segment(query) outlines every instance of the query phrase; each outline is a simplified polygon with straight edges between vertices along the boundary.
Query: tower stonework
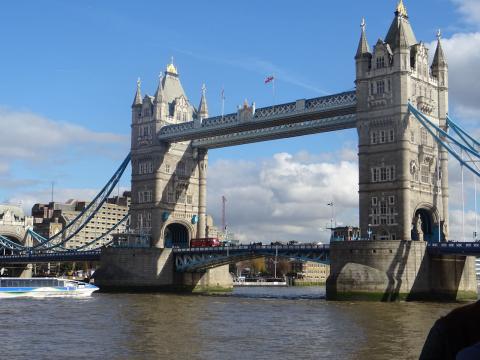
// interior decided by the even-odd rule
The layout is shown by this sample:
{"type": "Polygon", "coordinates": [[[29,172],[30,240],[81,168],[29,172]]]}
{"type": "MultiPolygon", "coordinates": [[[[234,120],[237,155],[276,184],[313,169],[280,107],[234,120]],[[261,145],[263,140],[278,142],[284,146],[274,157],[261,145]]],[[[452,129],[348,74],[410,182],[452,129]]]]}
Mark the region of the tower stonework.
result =
{"type": "Polygon", "coordinates": [[[429,67],[428,48],[417,40],[410,24],[406,8],[400,0],[395,13],[395,17],[385,39],[379,39],[371,51],[369,46],[363,21],[360,41],[356,54],[357,129],[359,140],[359,203],[361,232],[369,236],[368,240],[331,243],[330,248],[331,267],[326,289],[327,299],[364,299],[390,301],[399,299],[418,300],[440,300],[477,299],[477,284],[473,257],[430,254],[427,250],[427,241],[441,241],[448,238],[448,154],[438,146],[434,139],[408,111],[409,101],[433,122],[445,130],[448,107],[448,67],[443,53],[439,32],[437,47],[433,61],[429,67]]]}
{"type": "Polygon", "coordinates": [[[429,65],[429,51],[423,42],[418,42],[411,26],[405,6],[400,2],[385,40],[379,39],[371,51],[367,41],[364,21],[360,41],[356,54],[357,126],[359,141],[359,195],[360,225],[362,234],[370,234],[371,240],[420,240],[437,241],[446,237],[448,220],[448,155],[440,149],[434,139],[407,110],[409,101],[442,128],[446,130],[446,115],[448,111],[448,67],[444,57],[439,37],[434,63],[429,65]]]}
{"type": "Polygon", "coordinates": [[[159,141],[156,135],[164,125],[179,124],[193,120],[200,121],[208,116],[205,91],[203,86],[199,110],[192,106],[182,87],[176,67],[172,63],[167,66],[165,75],[160,77],[158,87],[154,96],[141,96],[139,82],[132,107],[132,133],[131,143],[132,165],[132,188],[131,227],[135,233],[150,239],[150,245],[156,247],[188,246],[190,239],[197,237],[205,237],[206,185],[206,173],[208,162],[207,152],[192,148],[190,141],[168,144],[159,141]]]}

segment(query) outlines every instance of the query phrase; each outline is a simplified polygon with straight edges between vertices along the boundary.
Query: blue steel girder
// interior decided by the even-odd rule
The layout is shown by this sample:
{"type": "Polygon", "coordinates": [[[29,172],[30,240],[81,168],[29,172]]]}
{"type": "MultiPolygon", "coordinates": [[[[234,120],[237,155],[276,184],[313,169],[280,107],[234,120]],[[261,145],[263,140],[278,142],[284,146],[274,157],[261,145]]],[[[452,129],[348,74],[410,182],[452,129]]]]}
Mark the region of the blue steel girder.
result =
{"type": "Polygon", "coordinates": [[[448,241],[450,242],[430,243],[427,245],[427,249],[430,254],[437,255],[455,255],[476,256],[480,256],[480,242],[460,242],[448,241]]]}
{"type": "MultiPolygon", "coordinates": [[[[301,135],[303,134],[351,128],[356,127],[355,118],[357,101],[355,91],[350,91],[333,95],[282,104],[257,109],[252,116],[246,117],[239,112],[205,119],[164,126],[160,131],[158,135],[159,140],[169,142],[175,142],[196,140],[240,133],[244,135],[250,134],[255,135],[260,130],[264,129],[263,135],[256,140],[251,141],[262,141],[271,137],[266,137],[269,130],[277,134],[270,138],[277,138],[301,135]],[[307,123],[317,121],[314,126],[308,127],[307,123]],[[295,131],[299,133],[290,135],[290,132],[294,133],[295,131]],[[298,127],[292,126],[298,123],[298,127]],[[322,123],[317,120],[324,120],[322,123]]],[[[200,146],[200,142],[194,142],[194,146],[200,146]]]]}
{"type": "Polygon", "coordinates": [[[0,264],[22,264],[37,263],[60,262],[88,261],[100,261],[101,250],[96,250],[94,251],[71,251],[61,252],[39,253],[35,253],[14,255],[10,255],[0,256],[0,264]]]}
{"type": "Polygon", "coordinates": [[[303,261],[311,261],[329,264],[329,246],[308,245],[288,246],[263,246],[241,245],[232,247],[213,247],[199,248],[173,249],[174,254],[176,270],[180,272],[193,272],[223,265],[235,263],[240,261],[252,259],[260,257],[273,257],[275,256],[303,261]]]}

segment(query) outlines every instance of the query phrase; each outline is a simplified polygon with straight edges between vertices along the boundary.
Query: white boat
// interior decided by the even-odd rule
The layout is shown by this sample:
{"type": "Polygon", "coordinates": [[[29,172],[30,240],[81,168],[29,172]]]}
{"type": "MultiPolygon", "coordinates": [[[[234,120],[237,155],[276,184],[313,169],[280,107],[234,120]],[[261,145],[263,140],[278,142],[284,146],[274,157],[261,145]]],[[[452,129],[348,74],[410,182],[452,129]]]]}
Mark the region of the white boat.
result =
{"type": "Polygon", "coordinates": [[[0,298],[23,297],[35,297],[58,296],[89,296],[99,288],[90,284],[74,280],[58,278],[5,278],[0,278],[0,298]]]}

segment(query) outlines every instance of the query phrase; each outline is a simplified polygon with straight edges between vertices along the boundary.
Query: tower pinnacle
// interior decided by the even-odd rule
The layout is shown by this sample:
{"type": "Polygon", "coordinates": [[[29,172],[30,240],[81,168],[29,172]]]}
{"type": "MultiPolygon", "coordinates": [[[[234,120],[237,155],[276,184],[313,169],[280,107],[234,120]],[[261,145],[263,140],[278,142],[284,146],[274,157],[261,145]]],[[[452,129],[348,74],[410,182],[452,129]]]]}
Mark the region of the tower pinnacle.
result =
{"type": "Polygon", "coordinates": [[[403,0],[399,0],[398,5],[397,3],[396,14],[397,15],[404,17],[408,17],[407,9],[406,8],[403,2],[403,0]]]}
{"type": "Polygon", "coordinates": [[[365,18],[362,18],[361,27],[361,36],[358,47],[357,52],[355,57],[358,59],[359,58],[365,55],[370,53],[369,45],[367,40],[366,33],[366,25],[365,18]]]}
{"type": "Polygon", "coordinates": [[[141,81],[139,77],[137,80],[137,87],[136,92],[132,106],[137,106],[142,104],[141,89],[141,81]]]}
{"type": "Polygon", "coordinates": [[[437,46],[435,54],[433,60],[432,65],[432,69],[435,70],[440,68],[441,67],[447,67],[447,62],[443,50],[441,43],[441,30],[439,29],[437,33],[437,46]]]}
{"type": "Polygon", "coordinates": [[[208,116],[208,108],[206,98],[206,87],[204,83],[201,88],[202,92],[201,98],[198,110],[198,114],[201,119],[207,118],[208,116]]]}

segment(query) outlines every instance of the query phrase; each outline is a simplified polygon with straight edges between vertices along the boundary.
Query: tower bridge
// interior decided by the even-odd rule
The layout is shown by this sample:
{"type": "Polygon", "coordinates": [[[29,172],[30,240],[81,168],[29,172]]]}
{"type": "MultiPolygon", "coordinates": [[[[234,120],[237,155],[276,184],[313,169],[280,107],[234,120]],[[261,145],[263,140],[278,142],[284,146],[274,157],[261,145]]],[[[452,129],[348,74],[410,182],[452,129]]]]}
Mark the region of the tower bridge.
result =
{"type": "MultiPolygon", "coordinates": [[[[101,252],[101,267],[95,280],[102,288],[160,288],[166,286],[185,286],[191,289],[232,286],[227,264],[235,259],[271,253],[272,249],[231,248],[194,250],[188,249],[191,238],[207,238],[206,213],[208,154],[209,149],[316,133],[356,128],[358,136],[359,190],[359,214],[361,234],[373,233],[370,240],[334,243],[327,249],[309,249],[308,258],[331,262],[331,275],[327,284],[327,295],[330,299],[345,296],[377,296],[381,299],[438,297],[443,298],[476,298],[477,287],[473,259],[464,255],[477,254],[478,246],[444,246],[449,238],[448,225],[448,154],[463,162],[445,141],[450,121],[448,114],[448,67],[439,33],[433,63],[429,63],[429,49],[416,38],[405,5],[400,0],[385,38],[378,40],[372,49],[368,43],[365,20],[361,23],[360,39],[355,54],[356,90],[314,99],[304,99],[257,109],[254,104],[244,103],[235,113],[209,118],[205,86],[203,86],[199,106],[193,106],[183,90],[179,74],[173,62],[168,65],[153,96],[141,94],[141,84],[138,80],[131,113],[131,152],[120,168],[95,200],[95,206],[78,218],[78,223],[69,227],[70,237],[90,219],[116,184],[131,156],[132,174],[132,203],[130,209],[130,231],[125,235],[127,243],[137,248],[107,248],[101,252]]],[[[61,235],[54,239],[36,238],[36,252],[62,252],[61,235]]],[[[480,159],[479,142],[461,145],[480,159]]],[[[296,249],[283,249],[286,255],[303,257],[296,249]]],[[[97,250],[93,242],[87,250],[97,250]]]]}

